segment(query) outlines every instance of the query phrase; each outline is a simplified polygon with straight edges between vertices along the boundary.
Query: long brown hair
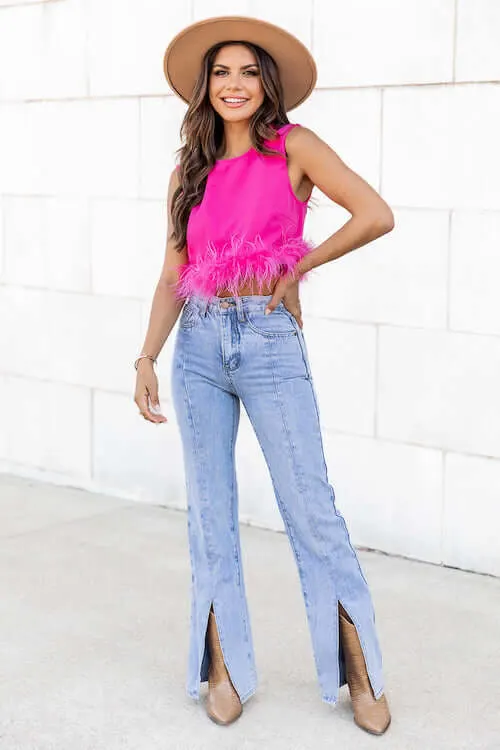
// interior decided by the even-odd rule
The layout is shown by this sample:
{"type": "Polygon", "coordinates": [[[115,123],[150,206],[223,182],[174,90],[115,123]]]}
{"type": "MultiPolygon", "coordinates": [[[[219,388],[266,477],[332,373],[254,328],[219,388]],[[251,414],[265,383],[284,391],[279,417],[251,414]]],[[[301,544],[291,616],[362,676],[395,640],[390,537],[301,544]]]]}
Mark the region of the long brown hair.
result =
{"type": "Polygon", "coordinates": [[[187,226],[191,209],[202,201],[208,175],[216,160],[216,155],[224,141],[224,129],[223,120],[211,105],[209,97],[209,77],[217,54],[220,49],[231,44],[242,44],[252,51],[258,63],[264,91],[264,101],[250,119],[249,131],[252,144],[256,151],[268,155],[276,155],[276,151],[270,150],[264,146],[264,140],[274,138],[275,134],[273,129],[288,123],[284,102],[282,87],[277,66],[273,58],[260,46],[243,41],[217,43],[205,53],[199,76],[196,82],[191,100],[181,126],[181,139],[184,144],[179,150],[179,186],[175,191],[172,198],[172,212],[173,236],[176,242],[176,249],[180,252],[186,244],[187,226]]]}

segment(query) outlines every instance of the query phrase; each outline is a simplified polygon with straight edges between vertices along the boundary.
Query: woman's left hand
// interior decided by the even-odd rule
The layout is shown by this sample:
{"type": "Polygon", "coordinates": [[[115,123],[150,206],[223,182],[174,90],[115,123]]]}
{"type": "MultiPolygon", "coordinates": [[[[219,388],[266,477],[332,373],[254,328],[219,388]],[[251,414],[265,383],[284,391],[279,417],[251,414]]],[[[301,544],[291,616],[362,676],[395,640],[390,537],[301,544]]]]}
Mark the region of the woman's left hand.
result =
{"type": "Polygon", "coordinates": [[[287,309],[295,318],[300,328],[303,328],[302,314],[299,296],[299,280],[294,278],[292,273],[279,279],[273,291],[272,298],[266,307],[266,314],[272,313],[281,300],[287,309]]]}

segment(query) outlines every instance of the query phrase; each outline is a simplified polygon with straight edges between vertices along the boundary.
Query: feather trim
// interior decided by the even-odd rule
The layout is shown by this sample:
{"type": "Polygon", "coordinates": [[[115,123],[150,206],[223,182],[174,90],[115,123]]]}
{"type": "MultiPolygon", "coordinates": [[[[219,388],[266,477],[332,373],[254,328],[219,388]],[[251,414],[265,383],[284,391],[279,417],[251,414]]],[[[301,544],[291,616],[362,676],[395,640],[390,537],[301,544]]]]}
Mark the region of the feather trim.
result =
{"type": "MultiPolygon", "coordinates": [[[[238,296],[238,288],[256,280],[260,291],[274,279],[292,272],[298,261],[313,249],[313,245],[301,237],[286,238],[269,249],[258,235],[254,241],[242,240],[234,236],[220,248],[210,241],[204,254],[200,254],[189,262],[178,267],[179,275],[175,290],[177,298],[183,298],[196,294],[205,297],[213,296],[223,289],[229,290],[233,296],[238,296]]],[[[308,277],[308,273],[303,274],[302,279],[308,277]]]]}

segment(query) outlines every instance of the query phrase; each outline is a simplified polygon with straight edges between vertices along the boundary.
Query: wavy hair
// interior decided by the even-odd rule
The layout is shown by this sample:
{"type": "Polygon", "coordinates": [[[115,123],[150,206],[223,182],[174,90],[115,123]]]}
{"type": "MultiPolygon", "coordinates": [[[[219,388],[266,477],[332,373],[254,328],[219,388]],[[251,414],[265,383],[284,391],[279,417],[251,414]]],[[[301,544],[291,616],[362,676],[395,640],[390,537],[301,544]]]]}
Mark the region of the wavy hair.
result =
{"type": "Polygon", "coordinates": [[[224,126],[223,119],[213,108],[209,98],[209,79],[216,56],[220,49],[231,44],[241,44],[249,49],[254,55],[259,66],[264,94],[263,102],[250,119],[249,132],[253,148],[260,153],[268,155],[277,155],[276,151],[267,149],[264,144],[265,139],[273,139],[275,135],[273,130],[289,122],[284,105],[283,91],[277,66],[273,58],[260,46],[244,41],[225,42],[212,46],[205,54],[189,105],[181,126],[180,134],[183,145],[179,150],[179,185],[173,194],[171,211],[173,228],[172,235],[175,240],[177,251],[181,252],[187,241],[187,226],[191,209],[202,201],[208,175],[216,161],[216,156],[224,140],[224,126]]]}

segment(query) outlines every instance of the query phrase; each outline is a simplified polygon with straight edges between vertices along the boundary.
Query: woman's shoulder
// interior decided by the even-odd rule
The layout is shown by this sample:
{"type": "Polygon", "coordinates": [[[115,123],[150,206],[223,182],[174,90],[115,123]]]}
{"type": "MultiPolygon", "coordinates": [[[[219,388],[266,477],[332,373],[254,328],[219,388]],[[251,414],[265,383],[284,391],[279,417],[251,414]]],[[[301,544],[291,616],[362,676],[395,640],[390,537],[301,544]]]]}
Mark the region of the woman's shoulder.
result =
{"type": "Polygon", "coordinates": [[[276,134],[276,139],[281,139],[287,136],[289,132],[293,130],[300,129],[302,126],[298,123],[287,123],[279,126],[275,125],[272,127],[276,134]]]}
{"type": "Polygon", "coordinates": [[[315,133],[310,129],[298,123],[288,123],[274,128],[276,133],[276,138],[273,144],[277,144],[279,150],[283,153],[289,153],[289,150],[303,143],[307,144],[314,141],[317,137],[315,133]]]}
{"type": "Polygon", "coordinates": [[[314,149],[323,141],[314,131],[307,127],[298,124],[283,134],[282,138],[286,139],[286,147],[288,152],[292,152],[297,149],[306,150],[314,149]]]}
{"type": "Polygon", "coordinates": [[[301,126],[297,123],[288,123],[280,125],[273,125],[272,130],[274,131],[275,135],[266,141],[265,145],[270,148],[284,154],[287,152],[285,146],[289,133],[293,130],[301,129],[301,126]]]}

